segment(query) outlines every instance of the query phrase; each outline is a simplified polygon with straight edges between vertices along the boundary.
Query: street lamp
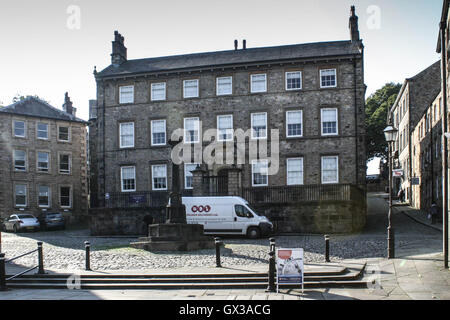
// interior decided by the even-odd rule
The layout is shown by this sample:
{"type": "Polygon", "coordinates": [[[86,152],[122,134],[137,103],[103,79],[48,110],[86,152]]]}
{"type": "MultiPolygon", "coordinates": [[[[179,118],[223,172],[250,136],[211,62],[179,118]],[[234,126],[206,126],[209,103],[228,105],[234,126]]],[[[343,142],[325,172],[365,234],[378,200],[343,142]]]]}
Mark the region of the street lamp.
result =
{"type": "Polygon", "coordinates": [[[388,144],[389,151],[388,155],[389,171],[389,202],[388,225],[387,231],[388,237],[388,259],[391,259],[395,257],[395,248],[394,235],[394,231],[391,225],[392,205],[392,144],[395,140],[396,142],[398,130],[391,125],[388,125],[384,130],[385,138],[388,144]]]}

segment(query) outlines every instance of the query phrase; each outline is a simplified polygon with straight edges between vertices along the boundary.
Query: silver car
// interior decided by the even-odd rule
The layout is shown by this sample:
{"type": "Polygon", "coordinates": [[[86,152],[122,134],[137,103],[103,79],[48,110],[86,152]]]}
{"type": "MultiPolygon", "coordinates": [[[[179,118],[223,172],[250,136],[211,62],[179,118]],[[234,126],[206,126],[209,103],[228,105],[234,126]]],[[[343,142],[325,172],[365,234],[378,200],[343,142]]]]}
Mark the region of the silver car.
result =
{"type": "Polygon", "coordinates": [[[31,230],[35,231],[40,229],[40,224],[37,218],[31,214],[23,213],[18,213],[10,216],[7,220],[3,222],[3,226],[5,230],[6,231],[10,231],[17,232],[20,230],[31,230]]]}

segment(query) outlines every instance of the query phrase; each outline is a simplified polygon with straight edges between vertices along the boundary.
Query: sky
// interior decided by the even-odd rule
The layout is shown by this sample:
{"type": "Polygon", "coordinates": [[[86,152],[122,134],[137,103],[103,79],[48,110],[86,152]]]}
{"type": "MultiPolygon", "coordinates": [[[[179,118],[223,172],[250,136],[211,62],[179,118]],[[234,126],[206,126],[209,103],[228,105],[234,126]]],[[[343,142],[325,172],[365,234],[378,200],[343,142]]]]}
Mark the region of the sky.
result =
{"type": "Polygon", "coordinates": [[[367,86],[367,97],[388,82],[399,82],[418,73],[439,59],[436,48],[442,0],[249,0],[167,0],[163,1],[143,0],[0,0],[0,104],[9,105],[15,95],[37,95],[60,109],[67,91],[77,109],[77,117],[88,120],[88,100],[96,98],[96,87],[93,73],[95,65],[99,71],[109,66],[114,30],[118,30],[125,38],[125,44],[128,49],[128,59],[134,59],[210,51],[230,50],[234,48],[234,39],[239,40],[239,48],[245,38],[248,48],[324,41],[349,40],[348,20],[351,5],[355,5],[359,20],[360,34],[365,46],[365,82],[367,86]]]}

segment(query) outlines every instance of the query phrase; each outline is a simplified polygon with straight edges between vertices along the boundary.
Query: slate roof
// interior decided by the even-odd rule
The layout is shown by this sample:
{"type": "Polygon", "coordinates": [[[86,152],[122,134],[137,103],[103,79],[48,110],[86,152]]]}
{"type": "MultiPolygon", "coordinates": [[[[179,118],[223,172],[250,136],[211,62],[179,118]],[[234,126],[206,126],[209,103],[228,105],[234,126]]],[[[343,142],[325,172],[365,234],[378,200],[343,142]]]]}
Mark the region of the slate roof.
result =
{"type": "Polygon", "coordinates": [[[129,60],[118,66],[110,65],[96,75],[102,77],[126,75],[141,73],[160,72],[207,67],[214,67],[241,64],[249,64],[253,63],[308,58],[317,58],[341,56],[356,55],[360,55],[359,42],[345,41],[336,41],[332,42],[324,42],[301,44],[267,47],[232,50],[179,55],[143,59],[129,60]]]}
{"type": "Polygon", "coordinates": [[[87,124],[87,122],[68,113],[62,110],[56,108],[52,106],[46,102],[39,99],[31,96],[8,106],[0,108],[0,113],[6,113],[18,115],[35,117],[74,122],[78,122],[87,124]]]}

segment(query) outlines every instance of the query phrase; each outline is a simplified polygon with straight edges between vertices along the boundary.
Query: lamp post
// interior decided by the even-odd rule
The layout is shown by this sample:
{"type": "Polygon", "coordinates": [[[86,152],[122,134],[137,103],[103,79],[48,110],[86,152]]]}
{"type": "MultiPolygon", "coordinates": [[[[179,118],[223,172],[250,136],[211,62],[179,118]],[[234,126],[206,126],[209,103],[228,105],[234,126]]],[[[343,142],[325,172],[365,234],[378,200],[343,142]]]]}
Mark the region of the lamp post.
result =
{"type": "Polygon", "coordinates": [[[392,166],[393,168],[392,161],[392,143],[396,140],[397,136],[398,130],[391,125],[388,125],[384,130],[385,138],[388,144],[389,152],[388,151],[389,174],[389,201],[388,224],[387,232],[388,250],[388,259],[395,258],[395,247],[394,234],[394,230],[391,223],[392,209],[392,166]]]}

